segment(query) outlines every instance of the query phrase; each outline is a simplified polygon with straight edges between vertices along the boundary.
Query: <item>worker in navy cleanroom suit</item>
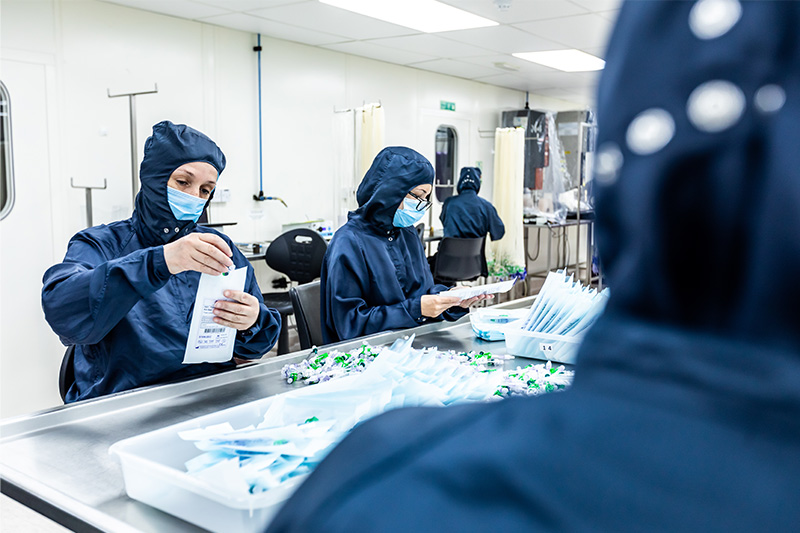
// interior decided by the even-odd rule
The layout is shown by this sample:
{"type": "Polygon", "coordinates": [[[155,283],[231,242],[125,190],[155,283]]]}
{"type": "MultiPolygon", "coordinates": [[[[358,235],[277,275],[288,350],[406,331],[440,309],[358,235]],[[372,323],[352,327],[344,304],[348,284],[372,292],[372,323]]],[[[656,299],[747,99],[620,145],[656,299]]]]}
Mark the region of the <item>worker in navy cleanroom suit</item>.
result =
{"type": "Polygon", "coordinates": [[[800,270],[800,175],[796,156],[800,138],[800,3],[702,0],[695,2],[628,2],[623,5],[608,50],[598,98],[599,132],[595,192],[600,253],[612,292],[607,306],[579,349],[574,385],[566,392],[480,405],[395,410],[363,424],[330,453],[276,517],[269,532],[619,531],[797,531],[800,517],[800,285],[792,279],[800,270]]]}
{"type": "Polygon", "coordinates": [[[321,273],[321,316],[324,343],[330,343],[384,331],[414,327],[431,320],[454,320],[464,315],[467,307],[480,298],[462,301],[457,297],[438,295],[448,287],[434,284],[419,237],[412,226],[423,216],[430,203],[428,199],[431,192],[434,171],[429,161],[412,149],[403,147],[387,147],[377,155],[357,190],[358,209],[350,213],[348,222],[336,232],[326,252],[321,273]]]}
{"type": "Polygon", "coordinates": [[[475,167],[463,167],[461,171],[457,187],[458,195],[447,198],[443,204],[440,219],[443,224],[443,231],[444,237],[466,238],[480,238],[489,234],[492,240],[501,239],[505,233],[505,227],[496,210],[490,202],[478,196],[481,185],[481,170],[475,167]]]}
{"type": "Polygon", "coordinates": [[[224,234],[195,224],[212,193],[225,164],[225,156],[212,140],[190,127],[164,122],[154,125],[152,136],[147,139],[140,171],[141,186],[131,218],[81,231],[71,239],[64,261],[48,269],[43,278],[42,302],[46,319],[65,345],[75,345],[74,368],[76,380],[67,393],[67,403],[146,385],[168,382],[234,367],[233,363],[183,365],[183,360],[200,273],[220,274],[231,266],[248,268],[245,291],[231,291],[226,296],[233,301],[217,301],[216,323],[237,329],[234,357],[256,360],[269,350],[278,339],[280,315],[264,305],[251,265],[224,234]]]}

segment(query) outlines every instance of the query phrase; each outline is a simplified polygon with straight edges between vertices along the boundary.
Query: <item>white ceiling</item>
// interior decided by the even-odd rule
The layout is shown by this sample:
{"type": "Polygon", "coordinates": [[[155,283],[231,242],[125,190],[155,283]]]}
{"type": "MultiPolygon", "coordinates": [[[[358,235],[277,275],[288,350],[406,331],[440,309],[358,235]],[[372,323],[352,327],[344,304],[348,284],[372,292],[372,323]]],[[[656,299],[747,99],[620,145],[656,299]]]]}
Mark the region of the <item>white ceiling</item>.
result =
{"type": "Polygon", "coordinates": [[[502,11],[497,5],[501,0],[439,0],[445,3],[498,22],[500,26],[427,34],[323,4],[316,0],[104,0],[114,3],[316,46],[332,50],[534,93],[585,105],[592,105],[599,72],[583,73],[567,73],[515,58],[512,53],[575,48],[601,57],[622,0],[510,0],[510,7],[502,11]],[[497,63],[508,65],[506,69],[498,68],[497,63]]]}

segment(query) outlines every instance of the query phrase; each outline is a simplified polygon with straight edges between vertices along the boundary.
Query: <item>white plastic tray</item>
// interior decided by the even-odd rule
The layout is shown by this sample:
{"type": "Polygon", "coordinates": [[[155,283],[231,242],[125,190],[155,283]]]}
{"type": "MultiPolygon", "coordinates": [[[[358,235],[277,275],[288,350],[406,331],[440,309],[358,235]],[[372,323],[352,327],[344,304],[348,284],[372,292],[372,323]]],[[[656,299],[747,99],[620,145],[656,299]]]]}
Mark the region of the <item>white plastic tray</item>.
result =
{"type": "Polygon", "coordinates": [[[490,308],[477,309],[470,312],[470,321],[473,332],[478,338],[489,341],[499,341],[504,340],[504,330],[512,323],[523,318],[529,313],[529,309],[514,309],[510,310],[490,308]]]}
{"type": "Polygon", "coordinates": [[[228,494],[187,473],[184,463],[202,453],[192,442],[181,439],[177,432],[228,422],[236,429],[260,423],[274,396],[196,418],[188,421],[117,442],[108,449],[120,459],[127,495],[132,498],[214,532],[260,532],[264,530],[282,504],[307,476],[297,476],[276,489],[253,495],[238,496],[228,494]]]}
{"type": "Polygon", "coordinates": [[[570,364],[574,364],[577,351],[583,337],[566,336],[527,331],[512,325],[504,329],[507,352],[516,356],[546,360],[570,364]]]}

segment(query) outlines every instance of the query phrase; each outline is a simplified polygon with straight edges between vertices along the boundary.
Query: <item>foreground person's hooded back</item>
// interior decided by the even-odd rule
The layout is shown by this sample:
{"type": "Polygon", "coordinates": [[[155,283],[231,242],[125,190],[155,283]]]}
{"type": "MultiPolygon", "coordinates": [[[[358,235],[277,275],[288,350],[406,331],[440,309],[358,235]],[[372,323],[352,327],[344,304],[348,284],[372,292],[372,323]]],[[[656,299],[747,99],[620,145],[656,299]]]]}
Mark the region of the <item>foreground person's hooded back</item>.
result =
{"type": "Polygon", "coordinates": [[[443,204],[440,216],[443,226],[443,233],[445,237],[465,238],[480,238],[489,234],[492,240],[501,239],[505,233],[505,227],[494,206],[488,201],[478,196],[481,186],[481,170],[475,167],[463,167],[461,171],[457,187],[458,194],[447,198],[443,204]]]}
{"type": "Polygon", "coordinates": [[[191,233],[212,233],[226,240],[233,253],[231,259],[236,267],[248,267],[245,291],[259,299],[261,309],[256,323],[247,331],[238,333],[233,355],[242,358],[257,358],[270,349],[277,339],[280,323],[279,314],[265,307],[251,266],[228,237],[210,228],[197,226],[193,220],[178,220],[170,207],[167,193],[169,176],[182,164],[194,162],[209,163],[220,175],[225,166],[225,156],[211,139],[190,127],[165,121],[154,125],[152,136],[147,139],[140,171],[141,189],[135,199],[135,209],[130,219],[90,228],[76,234],[71,240],[64,261],[48,269],[43,278],[42,303],[47,321],[65,345],[75,345],[74,368],[76,381],[68,391],[66,401],[70,402],[104,395],[141,386],[174,381],[234,367],[234,363],[182,365],[200,274],[193,270],[171,275],[164,256],[164,246],[191,233]]]}
{"type": "MultiPolygon", "coordinates": [[[[434,171],[429,161],[414,150],[404,147],[387,147],[377,155],[357,190],[358,209],[350,213],[348,222],[336,232],[326,253],[321,272],[321,317],[324,342],[330,343],[389,330],[413,327],[434,319],[423,317],[421,307],[421,296],[448,290],[444,285],[435,285],[419,237],[413,227],[395,227],[393,220],[399,206],[410,190],[433,181],[434,171]]],[[[462,308],[454,308],[443,313],[442,318],[451,319],[463,316],[467,311],[462,308]]]]}
{"type": "Polygon", "coordinates": [[[609,305],[580,348],[575,383],[569,391],[535,398],[453,408],[397,410],[360,426],[331,453],[277,517],[270,531],[795,531],[800,518],[800,289],[792,276],[800,270],[800,172],[796,161],[800,132],[800,4],[793,2],[631,2],[624,5],[608,54],[600,88],[597,220],[602,256],[612,291],[609,305]]]}

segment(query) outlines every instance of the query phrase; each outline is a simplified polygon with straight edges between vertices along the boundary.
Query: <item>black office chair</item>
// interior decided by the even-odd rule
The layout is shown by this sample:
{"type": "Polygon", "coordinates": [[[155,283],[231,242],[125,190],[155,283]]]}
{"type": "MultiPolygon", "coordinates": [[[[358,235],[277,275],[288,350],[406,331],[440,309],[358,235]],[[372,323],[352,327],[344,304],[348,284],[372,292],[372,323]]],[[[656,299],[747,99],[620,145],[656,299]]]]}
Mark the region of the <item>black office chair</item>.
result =
{"type": "Polygon", "coordinates": [[[294,287],[289,291],[294,311],[300,345],[302,349],[308,349],[314,346],[323,346],[321,316],[320,281],[315,281],[294,287]]]}
{"type": "Polygon", "coordinates": [[[61,363],[58,380],[59,392],[63,403],[66,403],[65,399],[68,391],[75,381],[74,364],[74,359],[75,345],[67,346],[67,348],[61,363]]]}
{"type": "MultiPolygon", "coordinates": [[[[327,244],[318,232],[308,229],[295,229],[282,234],[272,242],[266,250],[265,261],[270,268],[287,276],[290,281],[305,284],[319,277],[327,244]]],[[[282,322],[278,344],[278,354],[288,353],[288,329],[287,322],[288,316],[294,314],[289,292],[278,292],[276,293],[263,293],[264,302],[269,307],[278,310],[281,316],[282,322]]]]}
{"type": "Polygon", "coordinates": [[[451,285],[458,281],[471,281],[483,276],[488,276],[488,270],[485,257],[485,237],[467,239],[447,237],[442,239],[439,245],[433,272],[433,276],[436,283],[451,285]]]}

